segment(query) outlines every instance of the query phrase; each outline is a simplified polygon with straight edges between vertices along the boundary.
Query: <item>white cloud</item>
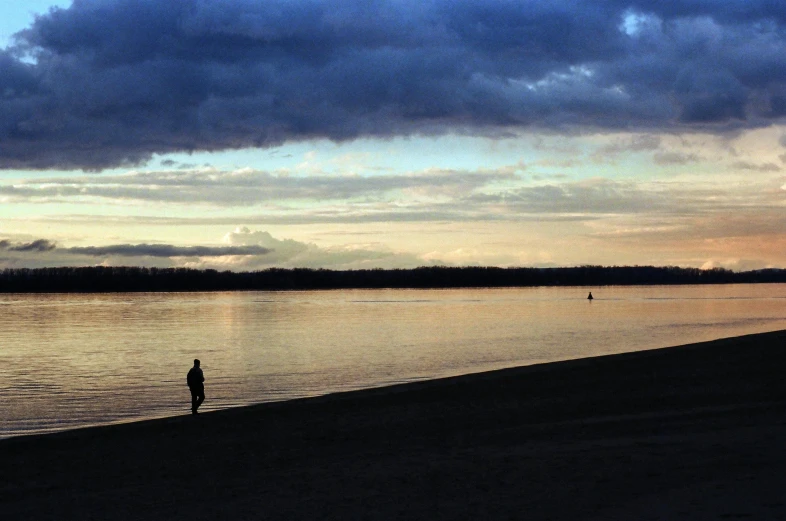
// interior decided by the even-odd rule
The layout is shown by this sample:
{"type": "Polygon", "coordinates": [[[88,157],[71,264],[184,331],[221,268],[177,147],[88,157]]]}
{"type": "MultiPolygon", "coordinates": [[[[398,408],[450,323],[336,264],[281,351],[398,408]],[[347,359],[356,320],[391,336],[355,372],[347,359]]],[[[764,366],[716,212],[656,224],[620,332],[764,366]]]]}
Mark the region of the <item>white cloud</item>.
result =
{"type": "Polygon", "coordinates": [[[750,271],[775,267],[773,265],[763,260],[757,259],[726,258],[728,259],[709,259],[702,265],[700,269],[707,270],[715,268],[720,268],[729,269],[735,271],[750,271]]]}
{"type": "MultiPolygon", "coordinates": [[[[244,269],[262,269],[266,267],[298,267],[344,269],[378,268],[410,268],[426,265],[443,263],[438,259],[426,258],[410,253],[393,251],[379,244],[369,245],[347,245],[322,248],[312,243],[306,243],[288,239],[278,240],[266,231],[252,230],[246,227],[239,227],[224,236],[224,242],[231,245],[258,246],[272,251],[263,257],[238,257],[233,262],[244,269]]],[[[210,264],[214,259],[210,259],[205,262],[210,264]]]]}

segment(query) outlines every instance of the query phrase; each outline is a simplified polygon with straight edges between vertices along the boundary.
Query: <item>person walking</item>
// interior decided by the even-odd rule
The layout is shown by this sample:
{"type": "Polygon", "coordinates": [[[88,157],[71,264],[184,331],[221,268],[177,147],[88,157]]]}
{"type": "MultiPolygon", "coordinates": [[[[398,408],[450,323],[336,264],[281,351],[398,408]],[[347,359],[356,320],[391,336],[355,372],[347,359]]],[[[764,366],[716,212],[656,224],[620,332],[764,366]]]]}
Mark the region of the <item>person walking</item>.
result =
{"type": "Polygon", "coordinates": [[[204,400],[205,399],[204,388],[204,377],[202,369],[200,367],[200,359],[194,359],[194,366],[189,371],[187,375],[187,383],[191,393],[192,401],[192,414],[198,414],[197,410],[204,400]]]}

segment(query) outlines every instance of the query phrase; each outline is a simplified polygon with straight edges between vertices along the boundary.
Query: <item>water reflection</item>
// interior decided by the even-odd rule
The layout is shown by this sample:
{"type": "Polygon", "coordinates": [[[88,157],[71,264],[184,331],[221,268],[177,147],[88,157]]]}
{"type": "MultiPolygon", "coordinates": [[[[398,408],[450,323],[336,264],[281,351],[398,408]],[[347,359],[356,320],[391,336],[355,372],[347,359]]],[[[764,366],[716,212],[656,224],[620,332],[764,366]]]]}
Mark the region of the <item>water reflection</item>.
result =
{"type": "Polygon", "coordinates": [[[201,358],[206,380],[207,399],[202,410],[549,361],[667,346],[786,327],[786,288],[781,285],[592,288],[594,301],[588,303],[586,288],[328,291],[324,292],[65,295],[0,295],[0,346],[1,435],[61,429],[81,425],[190,413],[190,395],[184,378],[194,358],[201,358]]]}

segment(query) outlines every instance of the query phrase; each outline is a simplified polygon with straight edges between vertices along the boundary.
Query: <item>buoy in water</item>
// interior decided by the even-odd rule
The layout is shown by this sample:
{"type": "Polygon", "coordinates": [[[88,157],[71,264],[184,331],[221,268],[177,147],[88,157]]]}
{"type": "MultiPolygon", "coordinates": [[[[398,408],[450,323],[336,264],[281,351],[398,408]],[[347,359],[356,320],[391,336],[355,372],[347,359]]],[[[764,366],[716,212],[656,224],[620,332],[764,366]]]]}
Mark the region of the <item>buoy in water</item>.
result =
{"type": "Polygon", "coordinates": [[[588,300],[592,300],[595,298],[593,297],[591,292],[589,292],[589,294],[587,298],[588,300]]]}

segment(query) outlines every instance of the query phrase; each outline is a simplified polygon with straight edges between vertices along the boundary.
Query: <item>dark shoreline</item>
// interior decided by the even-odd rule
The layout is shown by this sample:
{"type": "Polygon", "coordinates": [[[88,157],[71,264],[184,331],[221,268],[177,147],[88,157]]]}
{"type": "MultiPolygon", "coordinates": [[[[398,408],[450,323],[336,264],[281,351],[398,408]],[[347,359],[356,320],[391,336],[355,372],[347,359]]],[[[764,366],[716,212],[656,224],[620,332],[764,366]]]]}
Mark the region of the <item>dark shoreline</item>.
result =
{"type": "Polygon", "coordinates": [[[717,268],[706,270],[695,268],[640,266],[590,266],[551,268],[450,267],[434,266],[409,269],[376,269],[338,270],[298,268],[292,269],[271,268],[263,271],[239,272],[177,268],[152,268],[128,266],[112,267],[93,266],[89,267],[68,267],[3,269],[0,273],[0,293],[70,293],[256,291],[328,290],[343,289],[430,289],[577,286],[584,287],[641,285],[728,284],[759,283],[786,283],[786,269],[769,269],[740,272],[717,268]]]}
{"type": "Polygon", "coordinates": [[[546,364],[206,413],[0,440],[0,501],[3,519],[505,519],[716,519],[721,517],[786,518],[786,441],[786,330],[676,347],[546,364]]]}

